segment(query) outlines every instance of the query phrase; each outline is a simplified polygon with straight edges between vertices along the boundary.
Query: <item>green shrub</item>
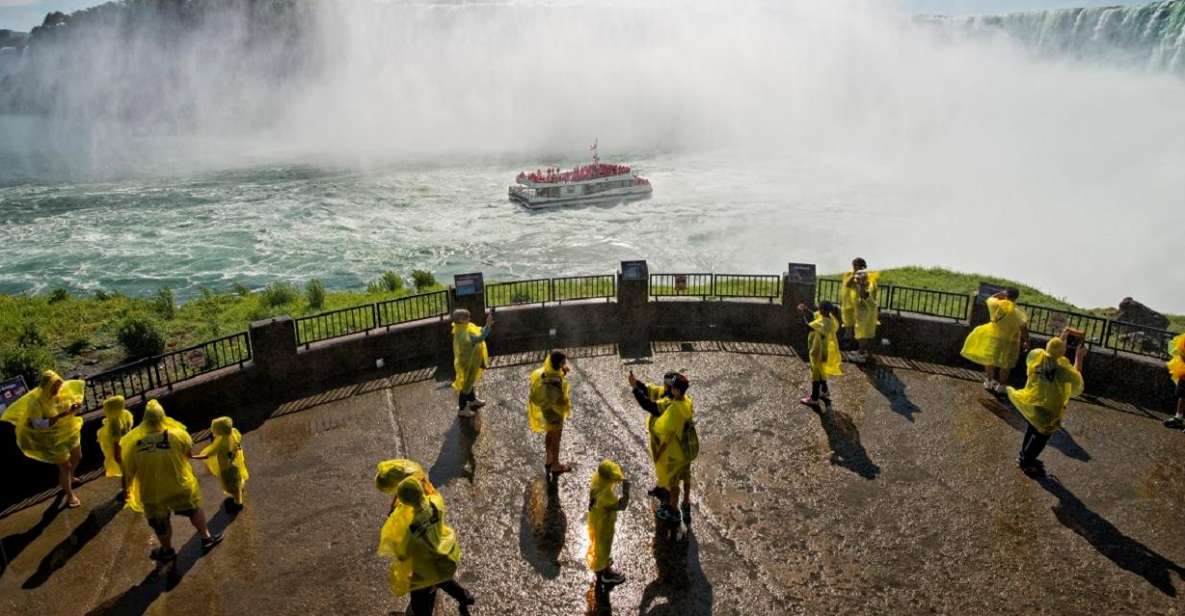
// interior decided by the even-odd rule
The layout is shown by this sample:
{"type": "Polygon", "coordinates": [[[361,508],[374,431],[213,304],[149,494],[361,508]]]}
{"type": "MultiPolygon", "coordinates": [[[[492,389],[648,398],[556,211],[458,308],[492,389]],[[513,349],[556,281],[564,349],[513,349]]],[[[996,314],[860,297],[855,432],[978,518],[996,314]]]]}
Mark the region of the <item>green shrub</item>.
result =
{"type": "Polygon", "coordinates": [[[55,368],[54,355],[46,348],[41,346],[29,347],[6,346],[0,349],[0,371],[5,379],[17,376],[23,376],[27,385],[31,388],[37,386],[42,371],[55,368]]]}
{"type": "Polygon", "coordinates": [[[325,287],[322,281],[318,279],[311,279],[306,284],[306,295],[310,308],[317,310],[323,309],[325,301],[325,287]]]}
{"type": "Polygon", "coordinates": [[[251,289],[240,283],[235,282],[232,286],[232,291],[236,294],[241,297],[248,297],[251,293],[251,289]]]}
{"type": "Polygon", "coordinates": [[[248,323],[269,319],[275,316],[274,310],[266,306],[256,306],[247,313],[247,319],[248,323]]]}
{"type": "Polygon", "coordinates": [[[141,317],[129,316],[121,321],[117,330],[117,338],[129,359],[137,359],[149,357],[160,354],[165,349],[165,339],[161,327],[151,319],[141,317]]]}
{"type": "Polygon", "coordinates": [[[19,346],[24,347],[36,347],[44,345],[45,341],[44,337],[41,333],[39,328],[35,322],[30,321],[24,324],[22,331],[17,341],[19,346]]]}
{"type": "Polygon", "coordinates": [[[437,282],[433,274],[429,271],[417,269],[413,271],[411,275],[415,288],[420,291],[430,287],[436,286],[437,282]]]}
{"type": "Polygon", "coordinates": [[[112,296],[106,291],[100,288],[95,291],[94,296],[96,300],[101,302],[110,300],[112,296]]]}
{"type": "Polygon", "coordinates": [[[54,288],[49,295],[48,303],[53,304],[70,299],[70,294],[65,288],[54,288]]]}
{"type": "Polygon", "coordinates": [[[170,287],[163,287],[157,291],[152,300],[152,306],[155,313],[161,318],[167,320],[173,320],[176,315],[176,308],[174,295],[170,287]]]}
{"type": "Polygon", "coordinates": [[[380,277],[379,282],[383,290],[393,292],[401,290],[403,288],[404,282],[401,276],[395,272],[391,271],[385,271],[380,277]]]}
{"type": "Polygon", "coordinates": [[[67,353],[73,356],[79,355],[91,347],[91,342],[89,338],[80,334],[80,335],[67,344],[65,348],[67,353]]]}
{"type": "Polygon", "coordinates": [[[299,291],[295,285],[287,282],[273,282],[265,287],[262,293],[264,305],[271,307],[277,307],[286,305],[295,301],[300,295],[299,291]]]}

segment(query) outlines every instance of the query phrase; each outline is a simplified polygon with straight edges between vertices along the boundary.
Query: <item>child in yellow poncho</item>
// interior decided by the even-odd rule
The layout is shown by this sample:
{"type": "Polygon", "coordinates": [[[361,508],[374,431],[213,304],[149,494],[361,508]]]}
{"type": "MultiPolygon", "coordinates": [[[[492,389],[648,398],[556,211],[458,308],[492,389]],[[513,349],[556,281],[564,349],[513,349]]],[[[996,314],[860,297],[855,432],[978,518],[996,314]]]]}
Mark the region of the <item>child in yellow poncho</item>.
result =
{"type": "Polygon", "coordinates": [[[1167,363],[1167,367],[1176,389],[1177,402],[1175,415],[1164,422],[1165,427],[1177,429],[1185,428],[1185,334],[1180,334],[1170,342],[1169,349],[1171,358],[1167,363]]]}
{"type": "Polygon", "coordinates": [[[228,513],[236,513],[242,510],[246,482],[249,476],[242,447],[242,437],[239,431],[233,427],[233,420],[229,417],[219,417],[212,421],[210,431],[213,437],[213,442],[192,458],[204,460],[209,471],[219,479],[222,488],[229,498],[226,506],[228,513]]]}
{"type": "Polygon", "coordinates": [[[1009,288],[989,298],[986,303],[990,322],[975,328],[966,339],[961,353],[963,357],[985,368],[984,389],[996,394],[1003,394],[1008,382],[1008,376],[1020,355],[1020,351],[1028,346],[1027,314],[1014,303],[1019,296],[1019,289],[1009,288]]]}
{"type": "Polygon", "coordinates": [[[1027,357],[1027,380],[1025,388],[1020,390],[1009,387],[1007,391],[1008,398],[1029,423],[1018,458],[1018,466],[1029,475],[1039,476],[1044,474],[1044,465],[1037,459],[1054,432],[1059,429],[1070,398],[1081,393],[1084,387],[1081,371],[1082,363],[1087,353],[1087,346],[1083,344],[1079,346],[1073,366],[1065,357],[1066,345],[1064,338],[1052,338],[1044,349],[1033,349],[1027,357]]]}
{"type": "Polygon", "coordinates": [[[81,460],[81,431],[84,421],[78,416],[85,394],[85,382],[80,380],[65,381],[55,371],[47,370],[42,373],[38,386],[6,408],[0,420],[13,424],[18,447],[25,456],[38,461],[57,465],[59,469],[59,484],[66,498],[66,506],[70,508],[80,507],[81,502],[73,490],[74,472],[81,460]]]}
{"type": "Polygon", "coordinates": [[[126,498],[127,482],[123,478],[119,443],[122,438],[131,431],[134,425],[134,417],[130,411],[126,409],[124,396],[115,395],[106,399],[103,404],[104,418],[101,426],[97,433],[97,439],[104,457],[105,477],[120,477],[122,484],[122,493],[126,498]]]}
{"type": "Polygon", "coordinates": [[[485,326],[480,328],[471,322],[471,313],[465,309],[458,309],[453,312],[451,333],[454,358],[455,379],[451,387],[458,392],[458,414],[463,417],[473,417],[486,402],[478,397],[475,389],[488,365],[489,353],[485,342],[491,333],[494,321],[492,314],[487,317],[485,326]]]}
{"type": "Polygon", "coordinates": [[[467,615],[469,606],[475,602],[474,597],[453,579],[460,560],[461,552],[454,530],[445,523],[446,505],[439,493],[425,494],[421,481],[412,475],[402,480],[395,489],[398,503],[381,529],[378,553],[391,559],[389,574],[389,586],[395,596],[411,595],[409,613],[418,616],[429,616],[433,613],[437,588],[442,590],[458,601],[460,613],[467,615]]]}
{"type": "Polygon", "coordinates": [[[124,475],[128,484],[127,505],[135,511],[143,512],[161,545],[150,553],[151,558],[163,563],[175,560],[176,553],[171,544],[172,532],[169,516],[173,514],[188,518],[200,534],[202,549],[207,551],[223,539],[221,534],[211,534],[206,525],[206,517],[201,508],[202,501],[200,488],[189,461],[192,448],[192,440],[184,425],[167,417],[161,404],[155,399],[147,403],[141,423],[121,439],[120,444],[124,475]]]}
{"type": "Polygon", "coordinates": [[[694,444],[686,441],[694,432],[694,416],[693,399],[686,394],[690,384],[686,376],[677,372],[666,373],[663,386],[649,385],[637,379],[631,370],[628,376],[628,382],[639,405],[650,414],[647,423],[649,450],[654,465],[657,487],[649,493],[658,498],[661,504],[656,511],[656,517],[661,521],[677,524],[681,521],[680,507],[682,511],[682,522],[691,527],[691,465],[694,453],[691,449],[694,444]],[[682,489],[682,501],[680,505],[680,489],[682,489]]]}
{"type": "Polygon", "coordinates": [[[618,512],[625,510],[628,505],[630,483],[624,480],[624,475],[619,465],[609,460],[603,460],[590,481],[588,528],[590,543],[586,557],[587,566],[595,573],[597,586],[613,586],[625,582],[625,576],[612,569],[613,562],[611,553],[618,512]],[[620,499],[614,492],[614,486],[621,483],[621,494],[620,499]]]}
{"type": "Polygon", "coordinates": [[[565,354],[559,351],[554,351],[549,354],[542,367],[532,372],[530,376],[530,388],[527,405],[528,422],[531,430],[537,433],[545,433],[545,472],[550,482],[557,475],[571,471],[570,466],[559,463],[559,454],[564,422],[571,412],[570,387],[566,377],[569,371],[565,354]]]}
{"type": "Polygon", "coordinates": [[[832,302],[825,301],[820,304],[818,311],[813,313],[813,319],[807,319],[808,309],[803,303],[798,306],[803,321],[810,330],[808,337],[808,359],[810,368],[812,388],[810,396],[801,399],[799,403],[818,410],[820,401],[827,405],[831,403],[827,381],[828,376],[842,376],[841,359],[837,336],[839,311],[832,302]]]}
{"type": "Polygon", "coordinates": [[[842,326],[859,344],[859,349],[855,355],[857,361],[864,362],[869,359],[870,345],[875,338],[878,324],[879,300],[879,272],[867,272],[867,262],[862,258],[855,258],[852,263],[852,270],[842,276],[840,295],[842,326]]]}

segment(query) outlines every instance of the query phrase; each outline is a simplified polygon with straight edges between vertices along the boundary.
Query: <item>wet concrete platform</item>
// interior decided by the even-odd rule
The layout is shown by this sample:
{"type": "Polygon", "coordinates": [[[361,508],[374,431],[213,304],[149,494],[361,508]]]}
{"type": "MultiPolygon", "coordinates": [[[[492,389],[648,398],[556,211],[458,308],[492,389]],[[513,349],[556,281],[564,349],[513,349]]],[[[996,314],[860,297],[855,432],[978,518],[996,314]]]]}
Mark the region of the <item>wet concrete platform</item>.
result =
{"type": "MultiPolygon", "coordinates": [[[[0,520],[6,568],[0,576],[0,614],[383,614],[404,604],[387,593],[386,562],[374,553],[389,501],[371,486],[376,461],[393,456],[420,460],[443,493],[464,551],[458,579],[479,597],[474,614],[898,614],[943,613],[1175,614],[1185,612],[1185,435],[1163,429],[1152,415],[1121,405],[1073,402],[1065,426],[1043,456],[1052,476],[1035,482],[1013,465],[1024,423],[1016,413],[985,394],[971,372],[893,361],[864,371],[850,365],[832,384],[835,407],[820,414],[798,405],[809,372],[786,346],[704,343],[658,345],[655,355],[639,363],[626,362],[613,347],[574,349],[572,388],[575,407],[563,440],[563,458],[577,467],[550,493],[542,474],[543,440],[529,431],[524,410],[527,376],[543,358],[541,354],[497,357],[480,392],[488,400],[479,435],[461,427],[446,375],[429,370],[380,378],[280,406],[263,426],[244,435],[251,476],[246,510],[233,519],[220,509],[221,493],[204,468],[198,469],[213,527],[226,530],[225,542],[203,557],[187,521],[174,519],[175,541],[183,544],[176,578],[150,579],[152,535],[142,518],[111,503],[118,481],[99,479],[82,487],[83,509],[62,512],[42,503],[0,520]],[[689,372],[703,450],[695,465],[694,530],[674,539],[658,536],[646,490],[652,483],[642,413],[628,393],[624,375],[630,366],[642,377],[657,379],[670,368],[689,372]],[[620,515],[613,557],[629,579],[606,600],[594,594],[585,564],[587,480],[602,457],[616,458],[638,487],[629,509],[620,515]]],[[[456,614],[455,606],[442,595],[437,614],[456,614]]]]}

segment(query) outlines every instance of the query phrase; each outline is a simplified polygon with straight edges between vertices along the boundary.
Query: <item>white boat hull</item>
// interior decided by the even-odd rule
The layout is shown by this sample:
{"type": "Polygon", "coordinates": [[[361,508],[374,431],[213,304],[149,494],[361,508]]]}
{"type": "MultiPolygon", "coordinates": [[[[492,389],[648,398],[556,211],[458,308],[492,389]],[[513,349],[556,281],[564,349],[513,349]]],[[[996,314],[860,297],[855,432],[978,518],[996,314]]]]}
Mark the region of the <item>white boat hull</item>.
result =
{"type": "Polygon", "coordinates": [[[509,191],[510,199],[519,203],[529,209],[540,209],[601,203],[609,203],[631,201],[643,199],[650,197],[653,190],[649,184],[640,184],[620,188],[616,188],[591,194],[577,195],[564,195],[553,197],[545,197],[528,194],[528,190],[518,186],[510,186],[509,191]]]}

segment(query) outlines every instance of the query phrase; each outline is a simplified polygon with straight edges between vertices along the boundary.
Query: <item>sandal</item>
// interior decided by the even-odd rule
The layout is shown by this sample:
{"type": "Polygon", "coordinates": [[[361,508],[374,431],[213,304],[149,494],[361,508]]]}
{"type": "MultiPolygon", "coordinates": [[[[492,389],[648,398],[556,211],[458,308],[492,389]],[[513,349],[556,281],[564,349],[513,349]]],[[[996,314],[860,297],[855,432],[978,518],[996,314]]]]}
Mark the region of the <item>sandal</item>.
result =
{"type": "Polygon", "coordinates": [[[76,496],[74,496],[66,502],[65,507],[69,509],[79,508],[81,505],[80,499],[76,496]]]}

